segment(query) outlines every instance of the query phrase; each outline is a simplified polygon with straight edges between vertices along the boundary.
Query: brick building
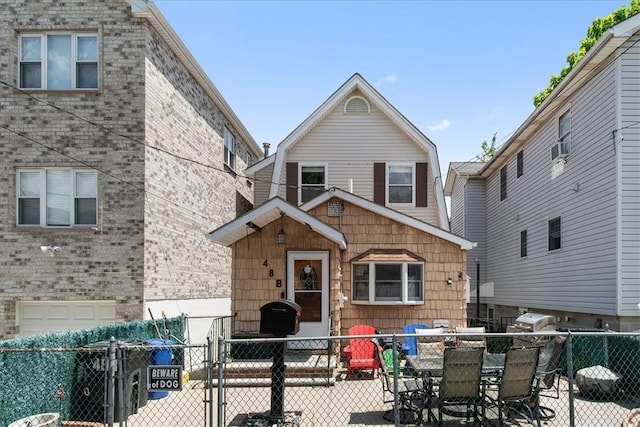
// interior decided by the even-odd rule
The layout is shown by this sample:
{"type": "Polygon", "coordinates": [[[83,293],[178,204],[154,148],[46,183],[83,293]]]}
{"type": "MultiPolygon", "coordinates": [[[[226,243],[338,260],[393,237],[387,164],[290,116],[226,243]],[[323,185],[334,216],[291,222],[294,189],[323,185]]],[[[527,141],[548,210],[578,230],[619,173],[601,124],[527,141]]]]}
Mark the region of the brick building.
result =
{"type": "Polygon", "coordinates": [[[6,0],[0,10],[0,260],[0,339],[39,332],[67,329],[144,318],[149,309],[167,314],[214,315],[229,311],[230,293],[231,249],[210,242],[205,233],[249,210],[253,204],[252,184],[238,173],[262,156],[262,150],[153,4],[134,0],[96,0],[89,2],[60,2],[53,0],[6,0]]]}

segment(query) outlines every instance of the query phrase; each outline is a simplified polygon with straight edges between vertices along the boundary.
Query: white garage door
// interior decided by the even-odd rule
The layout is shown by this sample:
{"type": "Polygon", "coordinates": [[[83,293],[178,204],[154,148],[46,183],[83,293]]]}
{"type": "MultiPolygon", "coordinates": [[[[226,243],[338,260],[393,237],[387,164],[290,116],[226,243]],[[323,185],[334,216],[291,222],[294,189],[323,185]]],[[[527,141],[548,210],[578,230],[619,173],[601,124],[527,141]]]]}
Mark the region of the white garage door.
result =
{"type": "Polygon", "coordinates": [[[116,319],[115,300],[102,300],[100,301],[21,301],[17,303],[17,316],[18,336],[22,337],[32,335],[49,332],[54,332],[85,328],[115,323],[116,319]]]}

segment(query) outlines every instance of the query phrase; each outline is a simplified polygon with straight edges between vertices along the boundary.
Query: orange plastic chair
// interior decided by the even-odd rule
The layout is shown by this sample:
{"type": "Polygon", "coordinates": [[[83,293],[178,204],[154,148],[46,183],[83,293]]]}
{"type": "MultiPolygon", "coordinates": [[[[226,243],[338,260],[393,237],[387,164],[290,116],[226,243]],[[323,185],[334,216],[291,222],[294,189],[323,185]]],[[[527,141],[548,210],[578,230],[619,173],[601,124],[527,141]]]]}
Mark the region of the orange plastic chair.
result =
{"type": "MultiPolygon", "coordinates": [[[[348,345],[343,350],[347,364],[347,377],[350,377],[355,370],[371,370],[374,377],[375,378],[379,372],[379,361],[376,356],[377,352],[377,345],[372,340],[373,337],[368,338],[351,338],[348,345]]],[[[356,325],[348,329],[348,336],[369,335],[375,335],[375,328],[368,325],[356,325]]]]}

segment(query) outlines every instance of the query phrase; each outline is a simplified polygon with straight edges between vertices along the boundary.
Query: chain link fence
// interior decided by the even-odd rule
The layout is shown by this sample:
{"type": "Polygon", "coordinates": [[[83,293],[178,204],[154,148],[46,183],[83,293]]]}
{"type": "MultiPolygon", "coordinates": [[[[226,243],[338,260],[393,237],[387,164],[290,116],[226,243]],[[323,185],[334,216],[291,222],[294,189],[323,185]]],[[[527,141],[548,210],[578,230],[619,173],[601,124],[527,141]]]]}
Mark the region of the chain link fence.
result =
{"type": "MultiPolygon", "coordinates": [[[[280,425],[303,426],[349,426],[438,424],[441,411],[443,425],[467,424],[475,418],[480,425],[498,425],[501,417],[504,425],[543,424],[549,426],[640,426],[640,333],[582,332],[546,332],[534,334],[502,334],[374,335],[354,337],[329,337],[313,340],[280,339],[228,340],[221,342],[221,364],[218,368],[222,426],[265,426],[280,425]],[[480,369],[471,364],[459,366],[459,378],[455,377],[457,370],[444,362],[451,349],[471,350],[480,347],[480,369]],[[452,384],[473,379],[477,373],[478,397],[446,396],[452,384]],[[535,349],[534,369],[529,380],[518,362],[519,353],[508,355],[509,349],[535,349]],[[508,396],[512,377],[516,384],[531,384],[526,395],[508,396]],[[407,340],[416,339],[416,354],[406,354],[407,340]],[[278,354],[285,349],[284,370],[275,364],[278,354]]],[[[463,387],[462,395],[469,391],[463,387]]]]}
{"type": "MultiPolygon", "coordinates": [[[[9,410],[9,401],[2,402],[3,420],[0,425],[4,427],[41,427],[154,426],[207,426],[216,425],[211,416],[211,396],[214,390],[211,386],[211,358],[207,345],[178,345],[174,341],[161,339],[117,341],[113,339],[93,343],[79,348],[19,349],[0,349],[0,357],[3,367],[12,366],[12,360],[31,360],[30,369],[39,370],[39,363],[45,356],[49,365],[64,367],[59,373],[43,372],[42,377],[47,377],[49,382],[59,380],[42,388],[34,397],[40,401],[43,413],[35,414],[17,419],[9,410]]],[[[27,394],[25,390],[13,389],[9,392],[6,388],[2,394],[3,399],[20,399],[27,394]]],[[[19,377],[21,372],[13,372],[14,377],[19,377]]]]}
{"type": "MultiPolygon", "coordinates": [[[[350,426],[438,424],[441,413],[443,426],[472,423],[488,425],[522,425],[541,423],[548,426],[613,426],[638,427],[640,420],[640,334],[584,331],[525,334],[386,334],[320,337],[312,339],[280,338],[225,338],[203,345],[181,345],[161,340],[102,341],[75,349],[0,349],[0,360],[5,370],[16,357],[37,372],[43,360],[59,360],[58,366],[69,366],[50,376],[53,382],[33,385],[42,413],[19,417],[7,411],[9,400],[18,401],[28,393],[3,384],[1,427],[48,426],[87,427],[110,426],[350,426]],[[518,387],[525,390],[524,395],[512,395],[518,387]]],[[[18,379],[22,372],[10,372],[18,379]]]]}

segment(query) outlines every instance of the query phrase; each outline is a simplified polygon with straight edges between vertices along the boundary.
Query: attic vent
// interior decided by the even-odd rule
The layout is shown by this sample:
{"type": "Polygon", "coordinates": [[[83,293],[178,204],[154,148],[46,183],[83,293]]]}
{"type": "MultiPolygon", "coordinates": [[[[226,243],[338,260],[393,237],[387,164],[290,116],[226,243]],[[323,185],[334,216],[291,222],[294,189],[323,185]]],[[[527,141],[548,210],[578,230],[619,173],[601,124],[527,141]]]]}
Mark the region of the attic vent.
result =
{"type": "Polygon", "coordinates": [[[369,104],[363,97],[357,96],[353,96],[345,102],[344,113],[347,114],[370,114],[370,108],[369,104]]]}
{"type": "Polygon", "coordinates": [[[328,211],[327,215],[331,217],[339,216],[342,214],[344,206],[343,206],[342,202],[338,201],[330,201],[328,204],[328,211]]]}

